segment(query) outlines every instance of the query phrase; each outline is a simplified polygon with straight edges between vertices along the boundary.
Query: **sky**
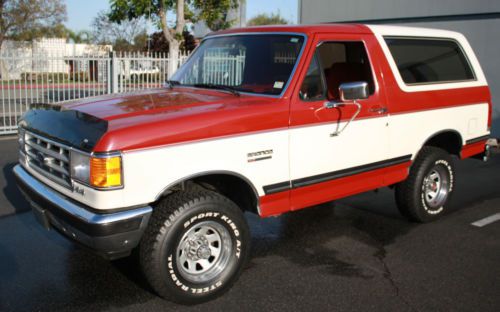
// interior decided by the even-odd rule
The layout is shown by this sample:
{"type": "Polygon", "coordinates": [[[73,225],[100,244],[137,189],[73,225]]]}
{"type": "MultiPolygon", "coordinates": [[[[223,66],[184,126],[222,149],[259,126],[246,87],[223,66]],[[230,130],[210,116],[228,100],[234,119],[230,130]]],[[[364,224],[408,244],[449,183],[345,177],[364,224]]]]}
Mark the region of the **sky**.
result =
{"type": "MultiPolygon", "coordinates": [[[[99,11],[109,9],[109,2],[106,0],[66,0],[68,19],[66,23],[66,26],[75,31],[89,29],[93,19],[99,11]]],[[[247,6],[247,20],[260,13],[273,13],[280,12],[281,16],[293,23],[297,23],[297,0],[246,0],[247,6]]]]}

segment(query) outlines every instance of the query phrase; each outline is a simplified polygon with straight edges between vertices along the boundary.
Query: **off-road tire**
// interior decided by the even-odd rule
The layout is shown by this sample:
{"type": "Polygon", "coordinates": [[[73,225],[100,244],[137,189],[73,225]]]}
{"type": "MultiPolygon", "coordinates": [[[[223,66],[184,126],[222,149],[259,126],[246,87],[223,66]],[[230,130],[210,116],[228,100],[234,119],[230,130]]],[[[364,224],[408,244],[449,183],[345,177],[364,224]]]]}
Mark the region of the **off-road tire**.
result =
{"type": "Polygon", "coordinates": [[[453,193],[455,178],[455,171],[453,162],[450,154],[440,148],[425,146],[420,152],[410,169],[409,175],[406,180],[396,185],[395,195],[398,208],[403,215],[412,221],[424,223],[436,220],[442,216],[446,211],[447,206],[453,193]],[[428,177],[437,172],[442,182],[438,193],[442,194],[440,200],[436,200],[434,204],[429,202],[431,197],[428,193],[432,193],[432,180],[428,177]]]}
{"type": "Polygon", "coordinates": [[[188,191],[179,191],[161,200],[154,208],[152,217],[139,246],[139,258],[144,275],[154,290],[162,297],[168,300],[183,304],[197,304],[211,300],[221,295],[229,289],[239,277],[248,258],[250,239],[248,226],[241,210],[236,204],[220,194],[199,187],[188,191]],[[226,263],[223,270],[211,279],[203,282],[193,282],[182,276],[187,274],[182,266],[182,258],[183,250],[179,252],[179,248],[185,240],[187,234],[192,233],[198,235],[196,227],[202,224],[216,225],[228,240],[219,244],[231,251],[226,254],[226,263]]]}

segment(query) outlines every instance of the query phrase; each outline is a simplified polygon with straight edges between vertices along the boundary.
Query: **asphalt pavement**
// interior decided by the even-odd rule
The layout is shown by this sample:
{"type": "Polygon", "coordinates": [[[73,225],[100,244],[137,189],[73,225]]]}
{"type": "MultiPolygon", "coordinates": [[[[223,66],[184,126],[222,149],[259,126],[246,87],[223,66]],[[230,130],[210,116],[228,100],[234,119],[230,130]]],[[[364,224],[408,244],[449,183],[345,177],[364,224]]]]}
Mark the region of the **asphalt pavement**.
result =
{"type": "Polygon", "coordinates": [[[456,177],[457,182],[451,209],[447,216],[436,222],[422,225],[408,222],[399,215],[393,199],[393,193],[387,189],[368,193],[274,218],[262,219],[254,215],[247,215],[252,233],[252,254],[250,263],[235,286],[224,296],[212,302],[192,307],[179,306],[157,297],[148,286],[137,267],[137,259],[133,257],[112,262],[107,261],[72,244],[57,233],[44,231],[35,221],[26,202],[15,187],[11,170],[17,159],[16,140],[0,140],[0,165],[3,169],[0,179],[0,245],[0,311],[220,311],[496,311],[500,311],[500,220],[479,228],[470,224],[500,212],[500,155],[487,163],[471,160],[459,162],[456,177]]]}

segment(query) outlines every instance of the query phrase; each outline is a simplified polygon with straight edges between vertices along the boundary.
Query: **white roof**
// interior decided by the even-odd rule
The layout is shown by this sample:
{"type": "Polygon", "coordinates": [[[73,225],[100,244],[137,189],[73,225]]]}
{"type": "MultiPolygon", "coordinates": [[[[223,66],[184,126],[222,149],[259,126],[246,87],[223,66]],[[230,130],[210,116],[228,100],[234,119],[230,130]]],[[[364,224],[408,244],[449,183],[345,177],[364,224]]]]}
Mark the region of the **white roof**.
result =
{"type": "Polygon", "coordinates": [[[457,32],[445,30],[437,29],[414,27],[399,26],[377,25],[365,25],[370,28],[374,34],[384,36],[402,36],[429,37],[450,38],[459,39],[464,38],[462,34],[457,32]]]}

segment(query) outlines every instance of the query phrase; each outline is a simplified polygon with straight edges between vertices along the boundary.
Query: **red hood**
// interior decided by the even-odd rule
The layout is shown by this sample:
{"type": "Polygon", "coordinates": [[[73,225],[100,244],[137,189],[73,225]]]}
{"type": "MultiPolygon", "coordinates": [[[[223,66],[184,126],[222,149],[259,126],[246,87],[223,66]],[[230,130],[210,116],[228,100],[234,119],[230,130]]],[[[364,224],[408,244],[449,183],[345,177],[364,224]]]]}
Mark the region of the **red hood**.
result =
{"type": "Polygon", "coordinates": [[[122,151],[145,148],[150,148],[164,145],[205,139],[284,127],[288,126],[288,106],[287,101],[270,97],[243,95],[239,97],[224,91],[178,87],[171,89],[161,89],[140,91],[129,94],[112,95],[75,101],[64,105],[65,109],[80,111],[104,120],[108,121],[108,130],[93,149],[98,152],[118,150],[122,151]]]}
{"type": "Polygon", "coordinates": [[[216,92],[208,90],[196,89],[177,88],[172,90],[166,89],[143,90],[128,94],[115,94],[94,98],[88,98],[69,103],[63,106],[67,109],[71,109],[80,111],[108,121],[119,119],[128,118],[140,115],[151,115],[173,111],[177,111],[191,106],[205,107],[206,105],[223,104],[230,102],[234,103],[240,101],[234,95],[223,92],[216,92]]]}

